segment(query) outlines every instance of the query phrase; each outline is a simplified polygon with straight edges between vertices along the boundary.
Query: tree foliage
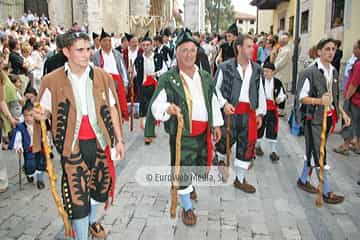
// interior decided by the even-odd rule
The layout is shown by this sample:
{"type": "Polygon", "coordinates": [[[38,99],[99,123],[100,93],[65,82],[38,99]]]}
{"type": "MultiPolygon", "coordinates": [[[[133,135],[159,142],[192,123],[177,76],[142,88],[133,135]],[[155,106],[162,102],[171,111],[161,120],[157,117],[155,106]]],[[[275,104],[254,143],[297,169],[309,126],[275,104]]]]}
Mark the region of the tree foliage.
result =
{"type": "Polygon", "coordinates": [[[235,19],[235,16],[234,7],[231,0],[206,0],[206,4],[207,12],[206,16],[207,20],[210,20],[212,31],[216,31],[217,27],[217,19],[219,16],[219,28],[218,26],[219,31],[223,31],[227,29],[229,25],[233,23],[235,19]],[[220,11],[218,11],[219,3],[220,5],[220,11]]]}

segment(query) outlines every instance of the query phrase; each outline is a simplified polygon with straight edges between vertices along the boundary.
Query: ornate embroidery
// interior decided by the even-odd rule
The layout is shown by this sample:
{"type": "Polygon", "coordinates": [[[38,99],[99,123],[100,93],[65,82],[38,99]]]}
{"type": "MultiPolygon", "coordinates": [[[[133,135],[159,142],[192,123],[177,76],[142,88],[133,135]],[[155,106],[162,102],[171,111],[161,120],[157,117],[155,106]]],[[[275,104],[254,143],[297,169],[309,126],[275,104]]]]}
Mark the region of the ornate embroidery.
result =
{"type": "Polygon", "coordinates": [[[68,117],[70,106],[70,102],[67,98],[64,102],[60,102],[58,105],[57,115],[58,115],[57,119],[56,134],[54,139],[54,143],[56,147],[58,152],[61,153],[63,152],[64,142],[67,126],[68,117]]]}
{"type": "Polygon", "coordinates": [[[103,105],[100,109],[101,116],[104,122],[106,128],[110,137],[112,145],[113,144],[115,143],[115,137],[114,130],[110,113],[107,106],[105,105],[103,105]]]}

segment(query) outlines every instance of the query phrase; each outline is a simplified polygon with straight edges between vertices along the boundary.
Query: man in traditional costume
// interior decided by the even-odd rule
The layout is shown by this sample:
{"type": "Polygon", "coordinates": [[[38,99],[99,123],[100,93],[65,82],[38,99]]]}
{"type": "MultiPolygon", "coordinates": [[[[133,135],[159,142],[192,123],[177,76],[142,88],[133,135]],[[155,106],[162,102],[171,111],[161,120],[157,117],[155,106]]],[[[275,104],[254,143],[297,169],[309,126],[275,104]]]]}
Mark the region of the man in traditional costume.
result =
{"type": "Polygon", "coordinates": [[[264,156],[264,153],[261,146],[264,135],[271,146],[270,160],[274,162],[280,159],[277,148],[277,141],[279,126],[279,118],[278,105],[282,103],[286,100],[285,90],[280,80],[273,77],[273,73],[275,69],[274,64],[267,62],[263,65],[264,77],[264,86],[266,97],[266,106],[267,110],[266,114],[263,119],[263,123],[258,132],[258,138],[256,148],[256,156],[264,156]]]}
{"type": "Polygon", "coordinates": [[[143,53],[143,49],[139,47],[139,42],[137,38],[133,34],[125,33],[125,35],[128,41],[128,48],[123,49],[123,54],[126,68],[127,68],[129,72],[133,70],[134,69],[130,69],[130,63],[133,65],[135,61],[135,59],[143,53]]]}
{"type": "MultiPolygon", "coordinates": [[[[117,96],[113,81],[110,75],[103,70],[90,64],[90,40],[87,34],[83,33],[70,31],[65,34],[63,51],[68,60],[65,66],[54,71],[43,78],[38,99],[41,105],[41,110],[35,107],[34,112],[35,119],[43,121],[49,118],[51,122],[51,128],[54,144],[61,157],[61,164],[63,172],[61,180],[61,185],[64,207],[72,224],[77,240],[83,240],[88,239],[88,231],[94,236],[102,238],[107,235],[102,225],[96,222],[96,210],[98,203],[107,203],[110,195],[113,199],[115,183],[115,171],[112,160],[116,157],[120,159],[124,158],[124,146],[121,127],[121,118],[117,96]]],[[[40,124],[34,124],[34,151],[40,150],[40,124]]]]}
{"type": "Polygon", "coordinates": [[[154,39],[155,53],[157,53],[161,54],[165,62],[168,69],[170,69],[172,61],[174,56],[173,55],[173,50],[170,49],[170,48],[163,44],[162,37],[163,36],[157,35],[159,36],[155,36],[154,39]]]}
{"type": "MultiPolygon", "coordinates": [[[[163,55],[157,52],[153,53],[153,44],[152,40],[149,36],[149,32],[148,31],[142,40],[143,54],[137,57],[134,64],[135,68],[135,85],[134,83],[135,90],[138,94],[138,100],[140,104],[139,108],[140,112],[139,117],[140,124],[140,128],[144,129],[146,116],[151,98],[157,86],[157,78],[167,71],[168,69],[164,60],[163,55]]],[[[152,140],[149,138],[144,138],[145,144],[150,144],[152,140]]]]}
{"type": "MultiPolygon", "coordinates": [[[[299,81],[297,86],[296,101],[295,106],[297,110],[297,120],[303,122],[305,139],[305,157],[304,166],[300,176],[297,182],[297,186],[304,191],[315,194],[319,191],[307,180],[313,167],[315,167],[317,173],[319,176],[320,168],[320,155],[321,135],[324,130],[326,135],[326,140],[329,133],[334,130],[339,114],[344,118],[348,117],[339,106],[339,75],[335,68],[331,65],[336,49],[336,41],[331,38],[320,40],[317,46],[317,52],[319,56],[315,63],[301,72],[299,76],[299,81]],[[326,118],[327,128],[322,130],[323,120],[324,108],[327,108],[326,118]]],[[[337,204],[343,202],[345,196],[337,195],[330,191],[329,178],[329,172],[330,168],[326,161],[326,141],[325,143],[324,149],[325,153],[324,159],[323,186],[322,192],[324,202],[331,204],[337,204]]]]}
{"type": "MultiPolygon", "coordinates": [[[[236,142],[236,151],[234,165],[236,172],[236,177],[234,183],[234,187],[248,193],[255,193],[257,188],[246,182],[245,175],[250,168],[255,157],[255,146],[257,139],[257,130],[262,126],[262,119],[266,112],[266,102],[265,93],[263,85],[263,72],[261,66],[251,60],[253,40],[249,35],[239,35],[234,42],[236,57],[229,60],[219,65],[216,75],[216,85],[217,95],[224,113],[230,120],[230,132],[230,148],[236,142]]],[[[220,171],[225,164],[226,146],[226,127],[223,127],[223,133],[222,138],[216,146],[216,152],[220,171]]],[[[222,173],[225,180],[228,178],[222,173]]]]}
{"type": "Polygon", "coordinates": [[[219,127],[223,125],[223,120],[211,76],[206,72],[201,70],[195,65],[197,50],[197,46],[195,41],[189,32],[183,31],[178,37],[176,51],[177,61],[178,67],[170,70],[160,77],[158,86],[150,103],[146,121],[145,133],[145,137],[154,137],[155,120],[163,121],[165,125],[165,130],[170,136],[170,144],[171,166],[174,167],[175,163],[176,152],[175,148],[177,129],[177,120],[176,116],[180,111],[184,118],[184,126],[181,141],[181,145],[180,176],[180,180],[178,193],[180,198],[183,209],[182,214],[182,220],[185,225],[192,225],[196,224],[197,218],[193,210],[191,199],[196,199],[196,192],[189,177],[193,174],[200,176],[204,176],[207,170],[207,166],[210,166],[212,157],[212,148],[211,130],[216,143],[221,138],[221,132],[219,127]],[[195,171],[188,170],[192,167],[200,167],[198,168],[191,168],[195,171]]]}
{"type": "Polygon", "coordinates": [[[120,107],[123,119],[127,121],[128,119],[128,113],[126,96],[127,92],[127,88],[129,83],[129,78],[127,70],[125,66],[122,54],[116,50],[112,48],[111,35],[107,33],[102,28],[102,32],[100,38],[101,49],[95,53],[92,59],[93,63],[97,66],[102,68],[111,75],[115,83],[115,87],[117,91],[117,95],[120,103],[120,107]]]}

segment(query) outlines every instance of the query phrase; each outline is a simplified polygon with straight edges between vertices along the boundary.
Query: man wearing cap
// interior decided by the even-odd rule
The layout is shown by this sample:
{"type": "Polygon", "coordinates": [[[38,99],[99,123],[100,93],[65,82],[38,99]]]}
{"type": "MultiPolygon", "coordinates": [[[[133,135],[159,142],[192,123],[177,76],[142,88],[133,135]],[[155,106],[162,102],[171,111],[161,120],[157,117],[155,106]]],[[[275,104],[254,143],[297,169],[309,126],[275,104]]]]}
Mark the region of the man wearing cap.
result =
{"type": "Polygon", "coordinates": [[[275,69],[274,64],[267,62],[263,65],[264,77],[264,86],[266,98],[266,106],[267,110],[266,114],[263,119],[263,123],[258,132],[258,138],[256,148],[256,156],[263,156],[264,154],[261,145],[266,130],[266,139],[271,146],[270,160],[274,162],[280,159],[278,154],[277,147],[277,139],[279,127],[279,120],[278,105],[286,100],[285,91],[281,82],[279,79],[273,77],[273,73],[275,69]]]}
{"type": "MultiPolygon", "coordinates": [[[[149,32],[148,31],[142,40],[143,54],[137,57],[134,64],[135,68],[135,83],[134,85],[135,91],[139,93],[138,100],[140,104],[139,108],[140,112],[140,118],[139,120],[141,129],[144,129],[146,116],[151,98],[157,86],[157,78],[159,77],[168,70],[162,54],[153,51],[153,44],[152,40],[149,36],[149,32]]],[[[145,144],[151,144],[151,138],[144,138],[145,144]]]]}
{"type": "Polygon", "coordinates": [[[226,33],[226,42],[220,46],[220,48],[218,56],[216,59],[216,63],[219,64],[228,60],[235,57],[234,47],[233,46],[233,42],[236,38],[238,35],[238,30],[235,22],[231,25],[230,25],[226,33]]]}
{"type": "Polygon", "coordinates": [[[96,53],[96,51],[100,50],[101,47],[100,42],[100,38],[98,34],[94,32],[92,34],[93,42],[93,46],[90,48],[93,49],[96,53]]]}
{"type": "Polygon", "coordinates": [[[176,152],[175,148],[177,129],[177,119],[175,115],[181,112],[184,118],[184,126],[181,141],[181,161],[180,180],[178,192],[183,209],[182,214],[182,220],[185,225],[192,225],[196,224],[197,218],[193,210],[192,204],[191,200],[195,200],[197,196],[192,184],[191,179],[192,174],[199,176],[205,176],[211,164],[212,156],[212,138],[217,142],[221,137],[221,132],[219,127],[223,125],[223,121],[212,78],[206,71],[200,70],[195,64],[197,52],[197,44],[188,31],[182,31],[177,38],[176,46],[177,68],[171,69],[160,77],[158,86],[152,98],[147,115],[145,130],[145,137],[155,137],[155,120],[164,121],[165,129],[170,137],[171,166],[174,167],[175,163],[176,152]]]}
{"type": "MultiPolygon", "coordinates": [[[[263,72],[261,66],[251,60],[252,56],[253,40],[251,36],[247,35],[239,35],[234,42],[234,48],[237,58],[233,58],[219,65],[216,75],[216,89],[220,104],[226,117],[230,118],[231,125],[230,146],[236,143],[235,157],[234,164],[236,175],[234,183],[234,187],[248,193],[256,193],[256,188],[247,182],[245,178],[246,173],[252,167],[252,162],[255,158],[255,147],[257,139],[257,131],[262,125],[262,119],[266,112],[266,99],[263,84],[263,72]]],[[[222,138],[216,146],[216,154],[220,171],[225,164],[226,146],[226,127],[223,127],[223,133],[222,138]]],[[[222,172],[223,178],[227,181],[227,176],[222,172]]]]}
{"type": "MultiPolygon", "coordinates": [[[[98,203],[108,203],[110,197],[114,198],[115,178],[115,170],[113,164],[114,157],[120,159],[124,158],[124,146],[122,132],[122,126],[118,100],[113,81],[110,75],[103,70],[90,64],[90,38],[84,33],[70,31],[65,33],[63,51],[68,60],[64,67],[59,68],[47,75],[42,80],[38,99],[42,109],[34,108],[34,119],[39,120],[51,119],[51,129],[55,147],[61,156],[62,175],[61,182],[61,189],[64,207],[75,231],[77,240],[87,240],[89,231],[93,237],[102,238],[106,237],[106,232],[102,225],[96,222],[96,212],[98,203]]],[[[34,123],[33,152],[41,150],[41,131],[40,124],[34,123]]]]}
{"type": "Polygon", "coordinates": [[[174,56],[173,55],[173,50],[170,49],[170,48],[163,44],[162,37],[163,36],[157,35],[159,36],[155,36],[154,39],[155,52],[161,54],[163,58],[166,63],[167,68],[169,69],[171,66],[172,61],[174,56]]]}
{"type": "Polygon", "coordinates": [[[326,132],[323,180],[323,188],[322,190],[324,203],[333,204],[337,204],[344,201],[344,196],[338,195],[330,191],[329,178],[330,167],[327,163],[326,154],[326,143],[328,134],[334,130],[338,117],[341,114],[346,123],[348,116],[339,106],[339,75],[335,68],[331,65],[336,49],[336,41],[331,38],[320,40],[316,46],[319,57],[314,64],[305,69],[300,73],[297,88],[295,105],[297,120],[302,122],[304,126],[305,148],[304,165],[300,176],[297,182],[297,186],[301,189],[309,193],[315,194],[319,191],[309,182],[308,178],[313,167],[315,168],[318,175],[320,171],[320,164],[319,164],[322,127],[324,112],[327,106],[326,120],[327,124],[326,132]]]}
{"type": "Polygon", "coordinates": [[[127,91],[126,91],[129,81],[128,73],[125,66],[123,58],[120,52],[114,49],[112,49],[111,36],[102,29],[102,32],[100,38],[101,49],[98,50],[93,57],[92,60],[95,65],[102,68],[111,75],[114,81],[117,92],[118,98],[120,103],[120,107],[123,119],[127,121],[128,119],[128,113],[126,97],[127,91]]]}
{"type": "Polygon", "coordinates": [[[123,49],[123,54],[126,68],[127,68],[129,72],[133,70],[134,69],[129,69],[130,63],[131,61],[131,64],[134,64],[136,58],[142,54],[143,52],[142,48],[139,47],[139,43],[137,38],[133,35],[128,33],[125,33],[125,35],[128,41],[128,48],[123,49]]]}

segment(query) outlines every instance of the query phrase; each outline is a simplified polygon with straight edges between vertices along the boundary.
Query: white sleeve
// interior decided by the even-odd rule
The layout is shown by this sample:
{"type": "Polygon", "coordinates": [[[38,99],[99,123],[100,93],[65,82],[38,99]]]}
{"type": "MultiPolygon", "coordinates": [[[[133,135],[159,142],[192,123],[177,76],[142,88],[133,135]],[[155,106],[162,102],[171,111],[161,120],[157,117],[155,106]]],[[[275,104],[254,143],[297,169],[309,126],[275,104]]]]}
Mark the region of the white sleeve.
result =
{"type": "Polygon", "coordinates": [[[265,92],[263,84],[263,80],[261,76],[260,78],[259,95],[259,101],[258,108],[256,110],[256,115],[265,115],[267,110],[266,105],[266,99],[265,92]]]}
{"type": "Polygon", "coordinates": [[[52,96],[50,90],[47,88],[46,88],[40,100],[40,104],[43,108],[51,113],[52,111],[52,96]]]}
{"type": "Polygon", "coordinates": [[[169,115],[166,111],[170,105],[169,101],[168,103],[167,101],[167,97],[166,92],[164,89],[160,91],[160,92],[154,101],[151,107],[151,111],[155,119],[156,120],[165,122],[166,121],[170,119],[171,115],[169,115]]]}
{"type": "Polygon", "coordinates": [[[112,107],[116,105],[116,101],[114,96],[111,90],[110,89],[109,87],[109,101],[110,107],[112,107]]]}
{"type": "Polygon", "coordinates": [[[310,83],[308,78],[306,78],[302,88],[299,95],[299,101],[300,101],[304,98],[309,96],[310,88],[310,83]]]}
{"type": "Polygon", "coordinates": [[[221,110],[218,99],[217,98],[216,94],[213,94],[212,98],[212,102],[213,126],[211,127],[220,127],[224,125],[224,121],[222,115],[221,110]]]}
{"type": "Polygon", "coordinates": [[[16,151],[18,151],[20,148],[23,149],[22,142],[22,136],[20,131],[17,131],[16,133],[13,149],[16,151]]]}
{"type": "Polygon", "coordinates": [[[166,72],[168,71],[168,69],[166,64],[163,60],[162,68],[163,69],[160,69],[157,73],[158,78],[160,76],[166,72]]]}
{"type": "Polygon", "coordinates": [[[281,102],[285,101],[286,97],[285,93],[284,92],[282,87],[280,90],[280,92],[277,98],[279,101],[280,102],[281,102]]]}
{"type": "Polygon", "coordinates": [[[223,79],[223,73],[221,69],[220,68],[216,81],[216,85],[215,87],[218,100],[220,108],[223,108],[224,106],[227,102],[226,98],[225,100],[221,93],[221,89],[220,91],[222,85],[223,79]]]}

